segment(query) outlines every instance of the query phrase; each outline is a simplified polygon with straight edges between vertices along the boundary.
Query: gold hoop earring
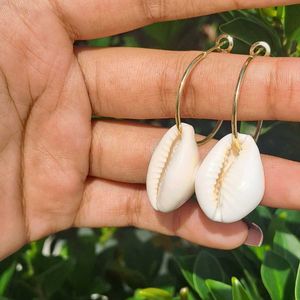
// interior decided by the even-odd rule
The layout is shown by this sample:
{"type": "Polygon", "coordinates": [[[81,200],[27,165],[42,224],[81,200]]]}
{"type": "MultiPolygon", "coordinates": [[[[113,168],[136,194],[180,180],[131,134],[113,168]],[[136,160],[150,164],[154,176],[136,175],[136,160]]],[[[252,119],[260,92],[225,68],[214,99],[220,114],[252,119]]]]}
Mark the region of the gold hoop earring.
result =
{"type": "Polygon", "coordinates": [[[258,42],[253,44],[250,50],[250,55],[243,65],[239,75],[234,95],[232,115],[232,133],[225,136],[213,147],[202,163],[197,172],[195,182],[195,189],[198,202],[204,213],[211,219],[218,222],[231,223],[242,219],[258,206],[262,199],[264,193],[265,185],[264,172],[259,150],[256,144],[262,125],[262,121],[258,121],[256,131],[253,136],[245,134],[238,133],[237,124],[238,101],[246,71],[251,61],[258,56],[269,56],[271,51],[270,46],[264,42],[258,42]]]}
{"type": "MultiPolygon", "coordinates": [[[[181,101],[185,89],[186,83],[189,77],[196,66],[203,60],[207,57],[207,55],[215,51],[220,52],[226,53],[230,53],[233,48],[234,44],[233,38],[227,34],[222,34],[217,38],[214,46],[208,50],[199,54],[198,56],[193,59],[186,69],[184,73],[180,82],[176,97],[175,120],[178,131],[181,131],[181,101]]],[[[206,137],[200,141],[196,141],[198,145],[202,145],[206,143],[215,136],[215,135],[219,130],[223,122],[222,120],[216,122],[217,123],[211,133],[206,137]]]]}
{"type": "MultiPolygon", "coordinates": [[[[227,35],[222,35],[216,41],[215,46],[208,50],[199,54],[188,66],[183,75],[177,92],[176,101],[176,111],[175,116],[176,124],[166,132],[157,146],[150,161],[147,174],[146,185],[149,200],[154,209],[163,212],[169,212],[175,210],[191,198],[194,192],[194,186],[195,174],[200,161],[198,151],[198,146],[195,137],[195,132],[193,126],[181,122],[180,111],[181,100],[187,79],[196,65],[206,57],[210,53],[214,51],[225,52],[229,52],[233,46],[233,39],[227,35]]],[[[218,123],[212,134],[199,143],[203,144],[212,138],[220,127],[221,123],[218,123]]]]}
{"type": "MultiPolygon", "coordinates": [[[[238,128],[237,124],[238,120],[237,116],[238,112],[238,102],[240,95],[241,87],[248,67],[255,57],[260,56],[270,56],[271,52],[271,49],[268,43],[261,41],[253,44],[250,49],[250,55],[243,65],[241,70],[239,76],[234,95],[233,107],[232,112],[232,116],[231,125],[234,142],[237,146],[239,145],[235,143],[238,141],[238,128]]],[[[263,121],[258,121],[257,123],[256,130],[253,136],[253,140],[254,139],[256,143],[258,139],[260,134],[263,123],[263,121]]]]}

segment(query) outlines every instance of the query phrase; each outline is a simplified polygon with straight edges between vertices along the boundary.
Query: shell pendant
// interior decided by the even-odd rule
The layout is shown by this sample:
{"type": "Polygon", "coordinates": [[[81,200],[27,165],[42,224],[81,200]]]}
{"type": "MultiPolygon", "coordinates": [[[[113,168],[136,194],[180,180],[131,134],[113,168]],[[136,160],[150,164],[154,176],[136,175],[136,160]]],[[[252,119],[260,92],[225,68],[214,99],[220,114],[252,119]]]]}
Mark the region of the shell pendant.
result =
{"type": "Polygon", "coordinates": [[[263,166],[258,148],[252,136],[243,134],[238,134],[238,139],[240,147],[239,149],[234,148],[232,134],[228,134],[216,144],[203,161],[196,174],[195,187],[197,199],[201,208],[208,217],[215,221],[226,223],[234,222],[242,219],[258,206],[261,201],[264,194],[265,184],[263,166]]]}
{"type": "Polygon", "coordinates": [[[176,125],[169,129],[158,144],[151,158],[147,173],[146,186],[149,199],[154,209],[163,212],[169,212],[176,209],[186,202],[194,194],[194,188],[195,176],[199,162],[199,157],[197,144],[195,138],[194,128],[187,124],[181,122],[181,132],[177,129],[176,125]]]}

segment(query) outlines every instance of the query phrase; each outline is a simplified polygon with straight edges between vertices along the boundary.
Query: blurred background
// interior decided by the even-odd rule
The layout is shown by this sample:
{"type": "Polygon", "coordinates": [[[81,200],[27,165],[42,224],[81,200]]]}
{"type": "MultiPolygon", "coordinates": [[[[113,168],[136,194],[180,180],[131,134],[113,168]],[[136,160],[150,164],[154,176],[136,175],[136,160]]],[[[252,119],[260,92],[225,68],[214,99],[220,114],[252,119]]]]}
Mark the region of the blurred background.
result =
{"type": "MultiPolygon", "coordinates": [[[[138,300],[191,300],[195,299],[214,300],[300,300],[300,212],[259,207],[248,218],[261,226],[265,233],[265,242],[261,248],[257,248],[244,246],[232,251],[219,251],[197,246],[182,240],[132,228],[72,229],[28,245],[18,252],[0,263],[0,300],[17,299],[49,299],[58,300],[62,299],[83,300],[87,299],[138,300]]],[[[140,47],[173,50],[205,50],[212,46],[217,35],[221,33],[228,33],[235,37],[237,42],[233,52],[247,54],[252,43],[259,40],[267,41],[271,47],[273,56],[300,56],[300,4],[287,7],[278,7],[255,10],[236,11],[184,20],[161,23],[116,36],[90,41],[78,42],[76,46],[107,47],[140,47]]],[[[260,152],[300,161],[300,125],[296,123],[277,122],[265,122],[259,144],[260,152]]],[[[185,120],[194,125],[198,133],[205,134],[211,130],[214,123],[210,121],[185,120]]],[[[174,124],[174,120],[149,120],[145,122],[160,126],[169,127],[174,124]]],[[[243,132],[251,132],[256,124],[249,122],[242,122],[239,129],[243,132]]],[[[223,136],[231,130],[227,121],[218,135],[223,136]]]]}

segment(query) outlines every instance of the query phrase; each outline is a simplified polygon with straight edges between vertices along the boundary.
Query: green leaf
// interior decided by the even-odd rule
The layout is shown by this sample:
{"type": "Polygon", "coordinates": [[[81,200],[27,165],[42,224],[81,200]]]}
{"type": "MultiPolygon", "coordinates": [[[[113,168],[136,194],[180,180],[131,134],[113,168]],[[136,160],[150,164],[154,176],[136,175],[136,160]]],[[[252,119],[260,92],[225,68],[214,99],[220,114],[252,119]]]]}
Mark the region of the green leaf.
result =
{"type": "Polygon", "coordinates": [[[209,291],[205,283],[205,279],[211,279],[221,281],[225,281],[225,275],[223,270],[218,260],[212,255],[208,251],[203,250],[198,255],[194,265],[193,272],[193,281],[194,287],[199,296],[205,299],[209,299],[209,291]]]}
{"type": "Polygon", "coordinates": [[[249,9],[247,10],[237,10],[224,12],[219,14],[225,21],[229,21],[240,17],[253,18],[255,14],[255,10],[251,10],[249,9]]]}
{"type": "MultiPolygon", "coordinates": [[[[240,128],[240,132],[250,134],[254,134],[256,130],[256,122],[249,122],[243,121],[245,122],[241,122],[240,128]]],[[[278,122],[264,122],[263,126],[261,130],[260,135],[261,136],[267,133],[271,130],[277,125],[281,123],[277,121],[278,122]]],[[[266,209],[268,208],[264,207],[262,207],[266,209]]]]}
{"type": "Polygon", "coordinates": [[[227,12],[224,12],[219,14],[221,18],[224,18],[222,19],[226,22],[232,21],[230,20],[234,19],[234,17],[231,13],[231,11],[227,12]]]}
{"type": "Polygon", "coordinates": [[[182,274],[190,286],[194,288],[193,273],[193,269],[194,263],[196,258],[195,255],[188,255],[186,256],[176,256],[176,258],[175,259],[179,267],[182,274]]]}
{"type": "Polygon", "coordinates": [[[214,300],[232,300],[232,290],[231,286],[228,285],[221,282],[209,279],[208,278],[205,282],[210,291],[212,295],[214,300]]]}
{"type": "Polygon", "coordinates": [[[125,267],[116,262],[110,266],[109,269],[109,273],[111,273],[118,278],[119,278],[131,287],[135,288],[143,286],[146,286],[147,282],[147,281],[143,273],[133,269],[125,267]]]}
{"type": "Polygon", "coordinates": [[[288,40],[290,42],[293,40],[300,41],[300,5],[298,4],[296,5],[286,6],[285,17],[285,33],[288,40]]]}
{"type": "Polygon", "coordinates": [[[243,270],[245,278],[247,282],[247,284],[248,290],[254,300],[261,300],[262,298],[259,292],[258,287],[258,281],[260,281],[260,278],[258,278],[257,274],[259,271],[260,266],[260,262],[256,256],[252,253],[251,248],[254,248],[252,247],[248,247],[244,246],[234,250],[232,252],[235,258],[236,259],[241,270],[243,270]]]}
{"type": "Polygon", "coordinates": [[[110,46],[112,38],[110,37],[104,37],[106,38],[97,39],[88,41],[88,45],[94,47],[106,47],[110,46]]]}
{"type": "Polygon", "coordinates": [[[275,30],[271,27],[269,27],[264,23],[258,19],[251,17],[246,18],[244,17],[239,17],[220,26],[220,30],[225,33],[229,34],[241,42],[247,45],[249,50],[249,46],[258,41],[266,41],[270,46],[274,55],[278,55],[282,53],[282,47],[281,43],[280,38],[275,30]]]}
{"type": "Polygon", "coordinates": [[[98,240],[98,237],[91,235],[81,235],[78,233],[77,235],[73,236],[73,238],[69,240],[69,253],[73,260],[74,264],[74,269],[70,275],[69,280],[72,286],[73,290],[79,293],[83,293],[91,282],[94,276],[93,273],[95,269],[96,258],[95,253],[95,244],[98,240]]]}
{"type": "Polygon", "coordinates": [[[299,263],[297,275],[295,286],[295,300],[300,300],[300,263],[299,263]]]}
{"type": "Polygon", "coordinates": [[[16,267],[16,263],[14,262],[13,262],[10,267],[3,272],[0,276],[0,296],[4,296],[5,292],[8,287],[9,284],[12,279],[13,275],[14,275],[16,267]]]}
{"type": "Polygon", "coordinates": [[[169,292],[168,291],[156,288],[148,288],[144,289],[140,289],[135,292],[135,297],[147,300],[172,300],[172,294],[169,292]]]}
{"type": "Polygon", "coordinates": [[[200,18],[195,18],[183,20],[177,21],[179,20],[152,24],[152,25],[143,28],[140,34],[142,34],[144,38],[139,38],[140,46],[145,47],[157,48],[161,49],[180,50],[188,50],[198,48],[200,44],[204,49],[206,43],[209,42],[208,40],[204,41],[201,37],[200,31],[202,31],[202,25],[207,24],[207,18],[209,18],[205,16],[200,18]]]}
{"type": "Polygon", "coordinates": [[[180,21],[167,21],[169,22],[159,23],[155,23],[153,24],[143,28],[143,30],[148,38],[152,39],[160,48],[164,49],[168,49],[174,37],[178,38],[179,34],[182,30],[184,27],[184,22],[180,21]]]}
{"type": "Polygon", "coordinates": [[[233,300],[251,300],[250,296],[249,295],[238,279],[236,277],[232,277],[232,292],[233,300]]]}
{"type": "Polygon", "coordinates": [[[276,17],[277,15],[277,11],[276,7],[272,7],[268,8],[264,8],[260,9],[260,12],[266,16],[269,17],[276,17]]]}
{"type": "Polygon", "coordinates": [[[285,23],[286,11],[286,6],[277,6],[277,17],[281,22],[283,24],[285,23]]]}
{"type": "Polygon", "coordinates": [[[259,206],[254,210],[252,211],[250,215],[247,216],[247,220],[249,220],[249,222],[253,222],[259,225],[264,233],[266,232],[269,226],[270,222],[273,217],[272,213],[270,208],[263,206],[259,206]]]}
{"type": "MultiPolygon", "coordinates": [[[[131,231],[127,230],[122,232],[125,238],[120,241],[120,245],[122,249],[123,253],[124,260],[127,268],[137,271],[142,274],[144,278],[149,280],[156,278],[163,258],[163,253],[160,247],[155,246],[155,245],[151,239],[145,241],[141,241],[138,237],[136,233],[138,231],[131,231]]],[[[121,234],[120,232],[117,234],[121,234]]]]}
{"type": "Polygon", "coordinates": [[[91,282],[89,291],[90,290],[92,294],[95,293],[100,294],[104,294],[110,291],[111,287],[111,285],[104,277],[96,276],[91,282]]]}
{"type": "Polygon", "coordinates": [[[252,274],[251,274],[246,270],[244,270],[248,289],[248,290],[252,298],[252,299],[259,300],[263,300],[263,298],[260,294],[259,290],[258,281],[260,284],[261,279],[256,277],[259,277],[252,274]]]}
{"type": "Polygon", "coordinates": [[[124,46],[129,47],[138,47],[139,45],[138,41],[137,40],[134,36],[127,35],[123,37],[124,45],[124,46]]]}
{"type": "Polygon", "coordinates": [[[297,270],[297,266],[300,259],[300,242],[298,238],[286,229],[286,232],[281,231],[277,231],[275,234],[273,241],[273,250],[288,261],[295,274],[296,274],[297,270]]]}
{"type": "Polygon", "coordinates": [[[261,268],[261,274],[264,285],[272,299],[273,300],[279,300],[292,299],[291,293],[293,290],[291,280],[291,270],[288,262],[277,254],[269,250],[266,254],[263,264],[261,268]]]}
{"type": "MultiPolygon", "coordinates": [[[[287,226],[289,230],[297,236],[300,236],[300,211],[295,210],[277,209],[275,214],[277,215],[279,220],[280,219],[284,224],[286,228],[287,226]]],[[[300,146],[298,150],[299,151],[296,151],[300,153],[300,146]]],[[[296,142],[298,143],[300,140],[296,142]]]]}
{"type": "Polygon", "coordinates": [[[72,271],[73,265],[71,261],[66,261],[62,260],[51,267],[36,277],[36,279],[47,297],[48,298],[61,288],[71,271],[72,271]]]}
{"type": "Polygon", "coordinates": [[[105,245],[109,240],[113,238],[113,236],[117,230],[117,228],[115,227],[104,227],[100,229],[101,235],[100,233],[99,241],[101,245],[105,245]]]}

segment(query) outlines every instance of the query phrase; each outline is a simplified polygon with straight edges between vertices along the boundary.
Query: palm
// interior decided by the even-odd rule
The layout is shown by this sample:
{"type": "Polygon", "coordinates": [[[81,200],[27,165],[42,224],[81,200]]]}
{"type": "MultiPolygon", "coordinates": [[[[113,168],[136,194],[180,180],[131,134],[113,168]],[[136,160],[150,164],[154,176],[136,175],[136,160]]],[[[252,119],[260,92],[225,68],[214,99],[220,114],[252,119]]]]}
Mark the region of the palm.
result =
{"type": "MultiPolygon", "coordinates": [[[[3,185],[7,190],[4,208],[1,212],[0,225],[3,231],[8,233],[8,240],[13,236],[20,235],[12,250],[28,240],[36,239],[55,231],[70,227],[73,223],[82,198],[84,183],[88,174],[89,164],[89,155],[91,136],[91,112],[89,100],[81,71],[73,51],[73,46],[65,29],[59,24],[57,18],[49,14],[46,24],[33,23],[27,24],[33,29],[43,34],[34,36],[30,30],[25,30],[23,34],[16,37],[14,48],[11,44],[2,45],[10,54],[2,64],[3,75],[0,83],[2,87],[9,81],[9,89],[5,93],[5,110],[13,111],[14,117],[8,120],[8,130],[2,133],[1,141],[3,149],[2,170],[11,169],[9,183],[6,176],[2,177],[3,185]],[[6,70],[20,70],[20,74],[11,77],[6,70]],[[17,51],[23,49],[25,40],[28,48],[23,51],[17,51]]],[[[21,18],[16,20],[14,26],[24,26],[21,18]]],[[[0,238],[0,244],[8,243],[3,234],[0,238]]]]}

